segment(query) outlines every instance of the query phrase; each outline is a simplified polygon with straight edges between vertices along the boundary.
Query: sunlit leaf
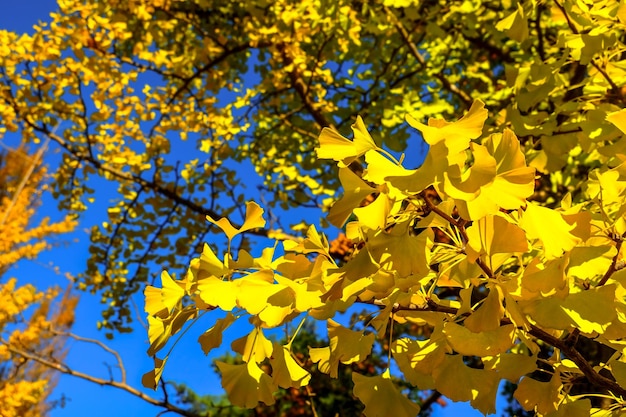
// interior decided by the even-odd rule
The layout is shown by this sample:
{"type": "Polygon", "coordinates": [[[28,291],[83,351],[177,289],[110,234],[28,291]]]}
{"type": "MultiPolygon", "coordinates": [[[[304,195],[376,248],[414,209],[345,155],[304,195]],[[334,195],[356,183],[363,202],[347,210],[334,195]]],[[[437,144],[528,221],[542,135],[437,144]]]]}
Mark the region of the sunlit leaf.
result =
{"type": "Polygon", "coordinates": [[[386,370],[382,375],[371,377],[364,376],[355,372],[351,375],[354,383],[354,394],[365,406],[364,414],[368,417],[385,417],[390,415],[404,417],[415,417],[420,410],[419,406],[404,396],[391,380],[389,370],[386,370]]]}
{"type": "Polygon", "coordinates": [[[273,393],[276,389],[271,377],[265,373],[259,367],[256,362],[250,361],[246,363],[233,365],[219,361],[215,361],[222,377],[222,386],[226,392],[229,400],[234,405],[246,408],[255,408],[260,401],[267,405],[272,405],[275,401],[273,393]]]}

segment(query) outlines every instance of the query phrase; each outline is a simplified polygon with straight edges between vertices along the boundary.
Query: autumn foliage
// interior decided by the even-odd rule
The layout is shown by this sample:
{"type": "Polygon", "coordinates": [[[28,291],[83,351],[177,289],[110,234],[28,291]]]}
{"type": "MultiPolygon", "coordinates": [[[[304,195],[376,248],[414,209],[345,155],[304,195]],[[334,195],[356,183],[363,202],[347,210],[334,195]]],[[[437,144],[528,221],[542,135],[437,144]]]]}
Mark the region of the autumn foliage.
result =
{"type": "MultiPolygon", "coordinates": [[[[169,403],[165,374],[178,340],[190,326],[209,323],[197,347],[209,355],[226,345],[237,360],[216,362],[229,401],[246,409],[273,403],[280,387],[315,410],[315,370],[337,378],[350,365],[354,396],[363,403],[365,416],[418,414],[420,408],[408,389],[468,402],[483,413],[493,412],[500,381],[507,381],[517,407],[546,416],[619,414],[626,406],[626,320],[623,240],[626,235],[626,5],[620,0],[527,0],[498,2],[474,0],[262,0],[247,2],[212,0],[59,0],[57,11],[26,35],[0,30],[0,135],[23,137],[30,147],[47,143],[62,154],[50,169],[52,193],[70,220],[103,206],[105,217],[90,224],[89,260],[74,286],[102,297],[103,310],[97,324],[110,337],[134,329],[133,303],[145,295],[149,348],[155,367],[143,376],[144,386],[163,388],[152,398],[123,382],[105,381],[163,409],[185,415],[186,411],[169,403]],[[303,324],[315,321],[328,337],[328,344],[293,353],[303,324]],[[360,374],[373,351],[387,357],[383,366],[360,374]],[[355,323],[342,318],[366,310],[355,323]],[[288,335],[278,343],[277,328],[288,335]]],[[[26,203],[36,184],[22,193],[15,188],[4,194],[0,268],[38,253],[53,234],[68,229],[70,221],[34,227],[26,203]]]]}

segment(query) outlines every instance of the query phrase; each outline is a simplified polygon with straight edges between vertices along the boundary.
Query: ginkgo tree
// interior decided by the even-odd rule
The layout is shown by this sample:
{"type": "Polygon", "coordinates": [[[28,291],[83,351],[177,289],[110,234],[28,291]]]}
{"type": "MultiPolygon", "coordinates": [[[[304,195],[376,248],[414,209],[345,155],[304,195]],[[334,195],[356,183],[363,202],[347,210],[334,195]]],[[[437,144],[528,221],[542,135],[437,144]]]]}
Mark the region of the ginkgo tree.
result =
{"type": "MultiPolygon", "coordinates": [[[[436,389],[455,399],[468,399],[485,411],[499,379],[518,381],[517,397],[526,409],[535,389],[543,407],[552,400],[568,409],[584,406],[585,382],[606,399],[620,394],[620,305],[608,301],[620,299],[621,165],[625,154],[620,110],[626,106],[624,63],[626,8],[623,1],[585,0],[519,1],[439,0],[261,0],[246,2],[215,0],[59,0],[57,11],[26,35],[0,30],[0,135],[16,134],[35,145],[47,141],[63,155],[50,167],[60,208],[76,215],[106,207],[106,219],[90,224],[90,258],[75,287],[101,296],[104,316],[94,319],[109,335],[133,330],[132,301],[149,283],[150,349],[158,367],[144,382],[156,381],[169,350],[168,338],[208,309],[227,311],[200,341],[207,352],[220,344],[219,334],[248,313],[252,333],[234,345],[246,360],[246,368],[221,366],[228,381],[251,383],[268,402],[275,386],[306,384],[307,376],[292,363],[288,347],[276,347],[268,329],[294,320],[332,320],[338,312],[365,305],[372,310],[359,327],[347,329],[339,319],[326,323],[330,347],[310,352],[321,368],[334,375],[336,367],[359,362],[382,334],[391,360],[417,389],[436,389]],[[338,262],[321,232],[328,224],[344,227],[346,256],[338,262]],[[481,391],[448,383],[448,370],[462,362],[463,380],[477,380],[481,391]],[[391,323],[405,320],[420,329],[413,336],[392,338],[391,323]],[[171,273],[161,281],[167,291],[153,286],[163,268],[171,273]],[[265,244],[261,236],[282,241],[258,252],[265,244]],[[354,123],[354,141],[343,138],[354,123]],[[445,124],[466,112],[463,122],[445,124]],[[401,158],[405,145],[417,145],[401,158]]],[[[385,374],[373,379],[357,379],[357,396],[372,407],[366,387],[398,393],[385,374]]],[[[260,398],[245,397],[246,406],[260,398]]]]}
{"type": "MultiPolygon", "coordinates": [[[[408,121],[431,147],[422,167],[409,170],[374,141],[359,118],[353,126],[353,141],[328,128],[321,131],[317,157],[336,160],[345,194],[330,210],[329,219],[336,227],[344,227],[355,248],[350,260],[339,266],[330,255],[327,238],[311,225],[304,239],[284,239],[266,248],[256,258],[246,251],[233,252],[232,239],[247,230],[264,226],[263,211],[255,202],[247,203],[244,223],[236,228],[226,219],[206,218],[226,234],[228,243],[223,257],[206,245],[201,256],[192,261],[183,279],[174,279],[165,271],[161,276],[162,287],[147,286],[145,293],[149,323],[150,353],[155,359],[155,369],[144,376],[145,386],[156,387],[169,356],[159,356],[169,339],[198,317],[216,309],[225,312],[198,340],[205,354],[222,344],[223,333],[237,320],[248,320],[253,329],[230,345],[241,356],[242,364],[217,363],[228,398],[237,406],[252,408],[260,401],[272,405],[276,388],[304,387],[311,377],[291,353],[291,345],[298,336],[298,325],[284,346],[267,339],[266,332],[291,321],[325,320],[330,342],[329,347],[311,348],[308,353],[320,370],[336,378],[338,367],[364,360],[395,323],[415,322],[432,328],[429,338],[405,336],[388,342],[389,353],[405,379],[421,390],[435,389],[455,401],[466,401],[485,414],[493,413],[500,380],[518,384],[513,397],[527,410],[534,410],[540,415],[564,415],[598,413],[585,393],[572,395],[573,382],[581,377],[606,390],[605,396],[612,400],[606,414],[626,407],[626,356],[624,351],[626,274],[621,249],[626,234],[624,164],[591,171],[584,192],[584,201],[575,205],[567,193],[555,208],[546,208],[528,200],[535,188],[535,169],[527,165],[517,137],[511,129],[483,131],[488,112],[481,101],[475,101],[467,113],[455,123],[431,118],[426,125],[409,116],[408,121]],[[363,328],[351,329],[333,320],[341,313],[361,304],[377,307],[363,328]],[[576,347],[582,337],[608,346],[614,354],[595,368],[576,347]],[[356,175],[349,167],[359,159],[363,164],[362,175],[356,175]],[[538,356],[542,345],[551,347],[548,359],[538,356]],[[364,198],[373,193],[375,200],[362,208],[364,198]],[[437,239],[435,231],[442,232],[448,239],[437,239]],[[269,373],[259,366],[269,360],[269,373]],[[546,373],[540,378],[532,376],[539,371],[546,373]]],[[[390,379],[391,367],[376,377],[353,374],[354,394],[365,404],[365,416],[415,416],[420,407],[408,400],[390,379]]],[[[626,110],[608,114],[607,121],[626,132],[626,110]]]]}

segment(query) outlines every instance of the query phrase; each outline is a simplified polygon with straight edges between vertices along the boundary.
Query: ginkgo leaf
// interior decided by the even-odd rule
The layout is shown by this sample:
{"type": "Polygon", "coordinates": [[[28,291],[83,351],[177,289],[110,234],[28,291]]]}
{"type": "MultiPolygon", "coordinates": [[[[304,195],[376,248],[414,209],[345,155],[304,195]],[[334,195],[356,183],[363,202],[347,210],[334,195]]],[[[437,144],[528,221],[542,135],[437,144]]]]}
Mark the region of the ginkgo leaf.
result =
{"type": "Polygon", "coordinates": [[[245,220],[242,226],[238,229],[232,226],[232,225],[228,219],[223,217],[218,220],[215,220],[209,216],[206,217],[208,221],[219,227],[226,235],[229,241],[235,236],[248,230],[259,228],[263,228],[265,225],[265,221],[262,216],[264,211],[259,205],[254,202],[248,202],[246,205],[246,211],[245,220]]]}
{"type": "Polygon", "coordinates": [[[199,336],[198,340],[205,355],[206,355],[213,349],[220,346],[222,343],[222,335],[225,329],[229,327],[236,319],[236,318],[232,313],[228,312],[224,318],[217,319],[214,326],[209,329],[199,336]]]}
{"type": "Polygon", "coordinates": [[[528,250],[528,246],[525,233],[521,228],[511,223],[504,218],[498,215],[489,215],[475,222],[467,230],[468,241],[467,248],[468,259],[473,262],[479,257],[484,254],[490,256],[499,253],[523,253],[528,250]]]}
{"type": "Polygon", "coordinates": [[[370,186],[348,168],[339,168],[339,179],[342,185],[344,192],[342,198],[333,204],[327,217],[329,222],[337,227],[342,227],[351,215],[354,209],[360,206],[365,198],[377,190],[370,186]]]}
{"type": "Polygon", "coordinates": [[[434,389],[434,381],[432,377],[433,372],[443,362],[449,348],[445,340],[445,335],[440,331],[436,331],[430,340],[413,340],[406,338],[401,338],[395,341],[392,345],[392,353],[399,367],[409,382],[423,389],[434,389]]]}
{"type": "Polygon", "coordinates": [[[582,332],[589,335],[595,332],[602,333],[616,317],[617,313],[614,302],[616,287],[614,283],[568,295],[564,300],[559,298],[552,297],[539,299],[526,303],[523,307],[523,311],[528,314],[539,324],[547,328],[565,330],[575,326],[582,332]]]}
{"type": "Polygon", "coordinates": [[[537,358],[533,356],[529,356],[525,354],[506,353],[502,353],[496,356],[482,358],[482,361],[485,366],[485,369],[488,369],[497,371],[500,377],[516,384],[522,376],[529,374],[537,369],[537,358]]]}
{"type": "Polygon", "coordinates": [[[313,362],[319,362],[318,366],[321,372],[328,373],[332,378],[336,378],[338,374],[338,367],[339,363],[348,364],[358,362],[363,360],[370,354],[376,336],[372,333],[366,335],[361,331],[354,331],[346,328],[337,323],[332,320],[327,320],[328,334],[330,341],[330,346],[325,348],[309,348],[310,357],[313,362]]]}
{"type": "MultiPolygon", "coordinates": [[[[285,251],[308,254],[311,253],[318,253],[328,255],[329,247],[328,241],[324,235],[319,233],[314,225],[312,225],[307,228],[306,238],[298,242],[291,240],[287,240],[283,241],[283,244],[285,251]]],[[[331,213],[333,210],[331,207],[331,213]]]]}
{"type": "Polygon", "coordinates": [[[365,126],[361,117],[357,116],[356,122],[351,126],[354,134],[354,140],[351,141],[340,134],[334,129],[327,127],[323,128],[319,138],[319,147],[315,149],[319,159],[332,159],[336,161],[341,161],[346,166],[369,150],[377,149],[377,146],[371,137],[365,126]]]}
{"type": "Polygon", "coordinates": [[[230,311],[237,305],[238,285],[235,281],[225,281],[211,276],[198,282],[197,288],[201,299],[210,306],[216,306],[225,311],[230,311]]]}
{"type": "Polygon", "coordinates": [[[162,296],[162,289],[157,287],[151,286],[147,286],[144,290],[145,305],[144,310],[151,316],[158,316],[164,318],[169,314],[169,310],[167,306],[163,303],[162,296]]]}
{"type": "Polygon", "coordinates": [[[411,231],[410,218],[397,224],[389,231],[379,230],[374,237],[370,239],[369,249],[374,260],[382,267],[391,271],[395,270],[401,277],[406,277],[412,275],[426,275],[429,271],[430,248],[434,239],[432,230],[428,229],[417,236],[412,235],[411,231]]]}
{"type": "Polygon", "coordinates": [[[454,401],[470,401],[471,405],[479,410],[485,415],[495,413],[495,402],[498,391],[499,375],[495,371],[471,368],[465,365],[461,355],[446,355],[440,366],[435,369],[433,373],[437,390],[447,397],[454,401]]]}
{"type": "Polygon", "coordinates": [[[174,308],[180,301],[185,294],[185,290],[175,281],[171,277],[167,271],[162,271],[161,275],[162,287],[161,291],[162,303],[170,310],[174,308]]]}
{"type": "Polygon", "coordinates": [[[514,12],[497,23],[495,27],[500,31],[505,31],[510,38],[518,42],[523,42],[528,36],[528,23],[522,6],[518,3],[518,9],[514,12]]]}
{"type": "Polygon", "coordinates": [[[515,333],[515,326],[512,324],[499,327],[495,330],[483,331],[479,333],[474,333],[465,327],[458,325],[452,322],[446,324],[443,331],[446,336],[448,341],[454,350],[459,353],[466,356],[491,356],[506,352],[513,345],[515,333]]]}
{"type": "Polygon", "coordinates": [[[540,264],[536,257],[525,269],[521,277],[521,284],[524,290],[530,291],[527,293],[522,292],[521,296],[526,299],[530,299],[534,296],[541,297],[547,297],[555,295],[558,297],[565,297],[569,291],[567,277],[565,271],[568,265],[569,257],[561,257],[540,264]]]}
{"type": "Polygon", "coordinates": [[[361,117],[362,116],[357,116],[356,122],[351,126],[354,133],[354,138],[353,142],[358,156],[365,154],[368,150],[374,150],[378,148],[365,126],[361,117]]]}
{"type": "Polygon", "coordinates": [[[464,322],[464,326],[471,331],[475,333],[486,331],[492,331],[498,329],[500,326],[500,321],[504,316],[505,310],[502,303],[502,297],[498,286],[492,286],[487,296],[479,308],[466,318],[464,322]]]}
{"type": "Polygon", "coordinates": [[[618,111],[607,114],[606,119],[614,125],[624,133],[626,133],[626,108],[618,111]]]}
{"type": "Polygon", "coordinates": [[[234,405],[246,408],[253,408],[257,406],[260,401],[268,405],[272,405],[275,401],[273,394],[276,389],[271,377],[264,372],[255,361],[250,361],[246,363],[234,365],[225,363],[220,361],[215,361],[216,365],[221,373],[222,379],[222,386],[226,392],[229,400],[234,405]]]}
{"type": "Polygon", "coordinates": [[[399,176],[401,177],[413,174],[416,170],[408,170],[390,160],[379,152],[374,150],[366,152],[365,156],[365,160],[367,164],[367,168],[363,176],[363,179],[378,185],[385,184],[388,189],[388,194],[390,198],[400,200],[404,198],[405,194],[403,191],[396,188],[391,183],[386,181],[386,178],[392,176],[399,176]]]}
{"type": "Polygon", "coordinates": [[[361,224],[373,230],[384,229],[387,223],[387,218],[389,215],[392,208],[392,202],[386,194],[380,193],[373,202],[364,207],[358,207],[353,210],[353,212],[356,216],[361,224]]]}
{"type": "Polygon", "coordinates": [[[561,396],[560,391],[562,384],[558,372],[555,372],[549,382],[541,382],[525,376],[518,385],[514,393],[514,397],[526,411],[533,410],[536,406],[538,413],[546,414],[556,410],[561,396]]]}
{"type": "Polygon", "coordinates": [[[308,385],[311,378],[310,373],[301,367],[292,356],[290,350],[286,347],[274,342],[273,345],[273,352],[270,361],[272,368],[272,377],[275,384],[282,388],[297,388],[308,385]]]}
{"type": "Polygon", "coordinates": [[[561,213],[552,209],[529,203],[525,210],[520,222],[520,226],[526,233],[529,239],[537,239],[542,242],[544,253],[547,259],[552,259],[560,256],[565,252],[571,250],[576,244],[580,243],[580,239],[570,233],[574,228],[574,226],[566,222],[561,213]]]}
{"type": "Polygon", "coordinates": [[[193,259],[190,264],[189,272],[193,274],[195,282],[211,276],[220,278],[229,272],[229,270],[217,257],[209,245],[205,243],[200,257],[193,259]]]}
{"type": "Polygon", "coordinates": [[[470,140],[478,138],[482,133],[483,126],[488,114],[483,102],[479,100],[475,100],[467,113],[462,118],[455,122],[447,122],[441,119],[429,119],[428,125],[424,125],[410,115],[406,116],[407,123],[422,133],[424,139],[428,144],[433,145],[440,141],[445,140],[448,147],[451,153],[457,153],[468,148],[470,140]]]}
{"type": "Polygon", "coordinates": [[[344,161],[347,166],[352,161],[357,158],[358,153],[355,144],[350,140],[338,133],[335,129],[324,127],[321,132],[318,138],[319,146],[316,150],[317,156],[320,159],[332,159],[336,161],[344,161]]]}
{"type": "Polygon", "coordinates": [[[368,417],[385,417],[389,416],[408,417],[414,417],[420,412],[420,407],[404,396],[391,380],[389,369],[379,376],[369,377],[353,372],[352,377],[354,384],[354,395],[365,405],[364,414],[368,417]]]}
{"type": "Polygon", "coordinates": [[[238,280],[237,306],[243,308],[251,314],[256,315],[269,327],[275,327],[283,323],[294,311],[295,293],[290,287],[279,283],[274,283],[274,273],[270,270],[261,270],[248,275],[238,280]]]}
{"type": "Polygon", "coordinates": [[[233,341],[231,344],[232,350],[242,355],[243,360],[246,362],[256,361],[257,362],[262,362],[267,358],[271,357],[273,350],[272,342],[265,337],[261,328],[255,327],[249,334],[233,341]]]}
{"type": "Polygon", "coordinates": [[[154,356],[154,369],[146,373],[142,377],[142,384],[144,387],[156,390],[157,387],[162,375],[164,367],[168,359],[167,355],[164,359],[160,359],[154,356]]]}
{"type": "Polygon", "coordinates": [[[611,364],[611,372],[615,379],[617,383],[621,386],[626,386],[626,363],[619,361],[612,361],[611,364]]]}

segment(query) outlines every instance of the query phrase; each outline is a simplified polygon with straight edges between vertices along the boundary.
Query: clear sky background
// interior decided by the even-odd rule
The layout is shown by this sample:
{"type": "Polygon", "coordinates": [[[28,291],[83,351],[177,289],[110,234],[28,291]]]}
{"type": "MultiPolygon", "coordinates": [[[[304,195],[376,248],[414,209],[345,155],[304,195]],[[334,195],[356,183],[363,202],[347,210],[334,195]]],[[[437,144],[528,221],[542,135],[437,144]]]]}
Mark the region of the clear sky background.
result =
{"type": "MultiPolygon", "coordinates": [[[[6,275],[17,277],[20,283],[32,282],[41,290],[53,285],[67,286],[64,272],[76,274],[85,270],[88,256],[89,227],[106,219],[106,204],[91,206],[76,232],[57,241],[57,247],[45,253],[35,261],[22,262],[6,275]],[[58,273],[53,269],[58,266],[58,273]]],[[[52,413],[52,417],[74,417],[83,416],[96,417],[155,416],[163,409],[154,407],[131,395],[109,387],[103,387],[66,375],[60,378],[59,383],[51,398],[58,399],[64,396],[67,400],[65,407],[56,409],[52,413]]],[[[96,295],[81,293],[73,332],[78,335],[102,341],[121,354],[124,361],[129,385],[150,393],[141,387],[141,375],[152,367],[152,360],[145,354],[148,344],[146,331],[138,325],[136,331],[130,334],[117,334],[113,341],[105,340],[103,332],[96,330],[96,321],[100,316],[101,307],[100,298],[96,295]]],[[[206,320],[204,326],[200,322],[187,333],[168,362],[164,378],[187,383],[200,394],[222,394],[219,381],[210,368],[210,360],[205,357],[196,341],[200,333],[210,326],[206,320]]],[[[0,29],[33,33],[32,26],[40,21],[50,21],[49,14],[56,9],[56,0],[1,0],[0,29]]],[[[67,363],[72,369],[108,379],[110,364],[114,375],[118,376],[114,358],[95,346],[71,341],[67,363]]],[[[450,404],[446,407],[434,406],[434,416],[481,416],[467,404],[450,404]]],[[[38,215],[44,216],[59,217],[54,201],[48,196],[38,215]]],[[[102,202],[115,190],[107,189],[107,183],[97,183],[96,197],[102,202]]],[[[59,158],[59,150],[52,146],[44,158],[52,167],[59,158]]],[[[1,140],[6,145],[15,145],[20,138],[9,135],[1,140]]],[[[144,319],[142,294],[135,297],[142,320],[144,319]]],[[[212,357],[225,351],[211,353],[212,357]]],[[[504,401],[499,401],[499,406],[503,406],[504,401]]]]}

